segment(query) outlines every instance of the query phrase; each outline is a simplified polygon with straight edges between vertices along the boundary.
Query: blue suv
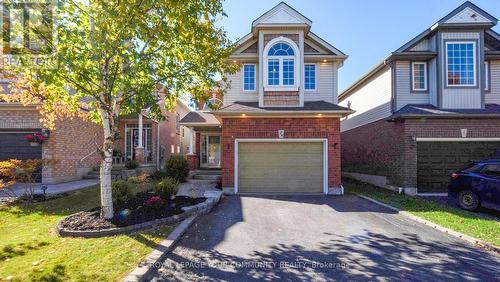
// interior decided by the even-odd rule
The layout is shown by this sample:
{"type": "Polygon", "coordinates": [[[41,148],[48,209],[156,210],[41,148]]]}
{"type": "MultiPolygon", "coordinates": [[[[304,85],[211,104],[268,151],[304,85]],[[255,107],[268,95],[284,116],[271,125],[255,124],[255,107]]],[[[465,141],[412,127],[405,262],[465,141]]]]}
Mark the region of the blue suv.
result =
{"type": "Polygon", "coordinates": [[[460,207],[467,210],[476,210],[479,206],[492,209],[500,210],[500,157],[492,159],[486,159],[472,162],[469,166],[452,174],[451,177],[451,181],[448,187],[449,196],[457,199],[460,207]]]}

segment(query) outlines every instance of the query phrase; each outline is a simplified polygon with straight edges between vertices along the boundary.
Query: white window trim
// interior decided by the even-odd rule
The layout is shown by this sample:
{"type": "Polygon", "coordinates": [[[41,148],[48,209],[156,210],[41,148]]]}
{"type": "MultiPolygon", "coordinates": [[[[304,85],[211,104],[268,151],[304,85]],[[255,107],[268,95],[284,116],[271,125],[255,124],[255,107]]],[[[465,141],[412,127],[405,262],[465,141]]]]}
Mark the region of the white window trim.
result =
{"type": "Polygon", "coordinates": [[[444,51],[446,56],[445,62],[446,66],[446,71],[445,76],[446,82],[446,86],[451,88],[458,87],[456,88],[465,87],[476,87],[477,85],[477,56],[476,58],[477,49],[476,42],[474,41],[447,41],[445,47],[446,47],[444,51]],[[448,74],[449,71],[448,66],[449,68],[448,59],[448,45],[450,45],[451,44],[473,44],[473,79],[474,83],[472,84],[459,84],[461,85],[453,84],[449,85],[448,74]]]}
{"type": "Polygon", "coordinates": [[[303,83],[304,87],[303,87],[305,92],[316,92],[318,88],[318,72],[319,68],[317,63],[304,63],[304,74],[303,83]],[[305,70],[307,65],[314,65],[315,69],[315,75],[314,80],[315,78],[315,85],[314,83],[315,88],[313,89],[306,89],[305,84],[305,78],[306,78],[305,74],[305,70]]]}
{"type": "Polygon", "coordinates": [[[489,61],[485,61],[484,64],[485,72],[485,91],[489,91],[490,86],[489,75],[490,68],[489,61]]]}
{"type": "Polygon", "coordinates": [[[255,63],[244,63],[241,70],[242,74],[242,91],[248,93],[255,93],[257,90],[257,67],[255,63]],[[245,87],[245,74],[244,70],[246,65],[252,65],[254,68],[254,89],[252,90],[246,90],[245,87]]]}
{"type": "Polygon", "coordinates": [[[300,51],[296,43],[290,39],[282,36],[275,38],[269,42],[267,44],[263,51],[263,60],[264,62],[262,70],[263,70],[263,85],[265,91],[298,91],[298,86],[300,81],[302,81],[301,77],[300,58],[300,51]],[[283,85],[283,59],[291,59],[294,58],[294,85],[283,85]],[[275,59],[279,60],[279,85],[268,85],[268,59],[275,59]],[[268,56],[269,49],[277,43],[286,43],[292,48],[294,52],[294,56],[268,56]]]}
{"type": "Polygon", "coordinates": [[[412,62],[411,67],[411,72],[412,82],[411,80],[412,86],[412,91],[417,91],[415,92],[422,91],[428,91],[428,80],[427,67],[427,62],[421,61],[417,61],[419,62],[412,62]],[[424,65],[424,88],[415,88],[415,83],[414,66],[419,64],[422,65],[424,65]]]}

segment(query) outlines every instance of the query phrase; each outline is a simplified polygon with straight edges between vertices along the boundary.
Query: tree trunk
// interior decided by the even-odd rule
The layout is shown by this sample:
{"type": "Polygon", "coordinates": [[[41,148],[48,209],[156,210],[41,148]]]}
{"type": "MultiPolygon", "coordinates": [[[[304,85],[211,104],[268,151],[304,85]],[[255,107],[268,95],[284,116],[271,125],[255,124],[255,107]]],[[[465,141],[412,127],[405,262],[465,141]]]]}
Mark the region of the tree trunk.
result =
{"type": "Polygon", "coordinates": [[[101,210],[100,217],[106,219],[111,219],[114,215],[113,211],[112,190],[111,181],[112,159],[114,140],[114,133],[113,131],[114,127],[113,122],[113,118],[108,115],[105,111],[101,110],[101,115],[103,123],[104,133],[104,142],[102,152],[102,156],[103,156],[100,168],[100,176],[101,198],[101,210]]]}

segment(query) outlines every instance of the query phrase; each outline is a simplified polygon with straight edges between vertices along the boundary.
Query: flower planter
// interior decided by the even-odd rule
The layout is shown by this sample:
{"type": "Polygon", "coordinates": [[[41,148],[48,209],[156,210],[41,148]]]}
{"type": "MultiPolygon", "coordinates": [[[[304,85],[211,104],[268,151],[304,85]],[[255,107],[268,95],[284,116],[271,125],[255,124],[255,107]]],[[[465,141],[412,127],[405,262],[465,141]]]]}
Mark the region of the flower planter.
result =
{"type": "Polygon", "coordinates": [[[40,143],[36,142],[29,142],[30,146],[35,147],[41,146],[40,145],[40,143]]]}

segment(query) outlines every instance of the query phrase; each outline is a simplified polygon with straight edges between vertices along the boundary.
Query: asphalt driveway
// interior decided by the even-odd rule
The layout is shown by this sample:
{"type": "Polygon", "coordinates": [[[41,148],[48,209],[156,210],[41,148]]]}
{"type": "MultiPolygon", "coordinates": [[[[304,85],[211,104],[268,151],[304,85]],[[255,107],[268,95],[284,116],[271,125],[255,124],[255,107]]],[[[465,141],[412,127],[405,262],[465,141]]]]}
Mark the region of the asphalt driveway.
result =
{"type": "Polygon", "coordinates": [[[400,280],[423,281],[461,280],[478,281],[500,281],[500,257],[486,253],[441,232],[397,214],[390,210],[355,196],[347,195],[342,197],[322,196],[290,196],[242,197],[234,196],[225,198],[212,213],[197,219],[172,252],[168,254],[154,280],[212,281],[307,280],[323,281],[328,280],[400,280]]]}

